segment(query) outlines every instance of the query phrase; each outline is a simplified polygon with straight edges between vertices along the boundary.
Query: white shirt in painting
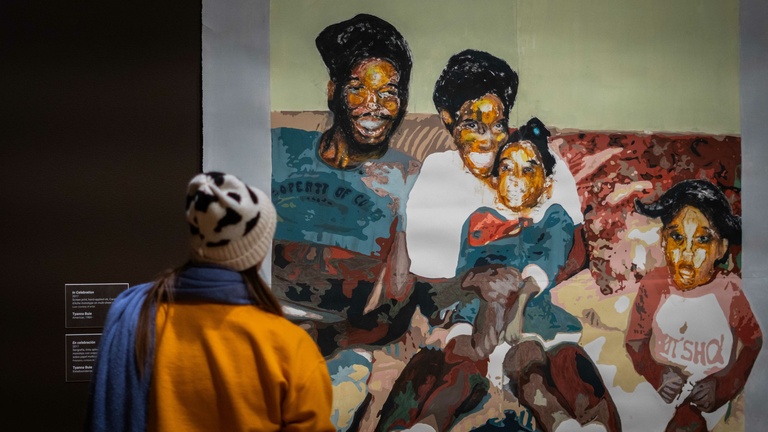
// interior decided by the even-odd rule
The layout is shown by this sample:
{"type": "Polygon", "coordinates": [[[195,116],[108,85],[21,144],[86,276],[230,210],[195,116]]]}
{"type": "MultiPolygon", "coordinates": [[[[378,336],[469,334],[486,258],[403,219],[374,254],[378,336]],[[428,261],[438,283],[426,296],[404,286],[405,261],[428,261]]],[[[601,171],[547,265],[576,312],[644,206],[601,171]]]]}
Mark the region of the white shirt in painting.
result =
{"type": "MultiPolygon", "coordinates": [[[[430,154],[424,161],[419,177],[408,197],[406,233],[408,252],[411,262],[410,272],[424,277],[435,278],[447,278],[455,276],[461,244],[462,227],[469,216],[480,207],[492,207],[511,219],[517,215],[498,202],[496,192],[466,169],[457,149],[443,152],[430,154]]],[[[552,197],[536,209],[532,219],[541,218],[551,204],[557,203],[564,207],[576,226],[584,222],[574,177],[564,161],[555,154],[554,179],[552,197]]]]}
{"type": "Polygon", "coordinates": [[[696,381],[724,369],[728,365],[733,347],[733,336],[729,323],[730,304],[725,304],[710,290],[703,289],[698,293],[698,288],[686,293],[676,292],[663,299],[657,311],[653,326],[651,343],[653,357],[660,363],[677,366],[690,375],[689,380],[696,381]]]}

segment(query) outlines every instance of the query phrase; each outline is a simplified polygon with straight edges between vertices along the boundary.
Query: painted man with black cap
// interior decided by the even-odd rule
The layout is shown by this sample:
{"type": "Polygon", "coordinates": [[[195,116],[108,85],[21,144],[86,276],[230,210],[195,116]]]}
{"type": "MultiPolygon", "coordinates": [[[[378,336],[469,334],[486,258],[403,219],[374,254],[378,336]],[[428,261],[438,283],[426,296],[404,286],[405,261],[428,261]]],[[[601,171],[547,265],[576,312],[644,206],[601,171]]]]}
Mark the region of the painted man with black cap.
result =
{"type": "Polygon", "coordinates": [[[316,45],[331,77],[328,83],[328,106],[333,115],[333,126],[322,135],[319,151],[321,157],[328,165],[341,169],[354,168],[367,161],[380,158],[387,153],[390,138],[403,119],[407,107],[410,76],[412,64],[409,47],[401,34],[387,22],[371,15],[360,14],[350,20],[329,26],[316,37],[316,45]]]}
{"type": "Polygon", "coordinates": [[[390,24],[375,16],[360,14],[348,20],[328,26],[316,38],[316,46],[328,70],[328,106],[333,116],[332,126],[323,132],[286,128],[272,129],[273,172],[272,195],[279,217],[274,252],[273,287],[286,306],[288,315],[305,324],[315,336],[324,354],[330,356],[341,348],[358,345],[380,346],[399,338],[406,330],[417,303],[410,287],[399,283],[389,260],[394,248],[403,248],[405,202],[420,168],[420,162],[388,145],[406,112],[412,62],[409,48],[403,36],[390,24]]]}

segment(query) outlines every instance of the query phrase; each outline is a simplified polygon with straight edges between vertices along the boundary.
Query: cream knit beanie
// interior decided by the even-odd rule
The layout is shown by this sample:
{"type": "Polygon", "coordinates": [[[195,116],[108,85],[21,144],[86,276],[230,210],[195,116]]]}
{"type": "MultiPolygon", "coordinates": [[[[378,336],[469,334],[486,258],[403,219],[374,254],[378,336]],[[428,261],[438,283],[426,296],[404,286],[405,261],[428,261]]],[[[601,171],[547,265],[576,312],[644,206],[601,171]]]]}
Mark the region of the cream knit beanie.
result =
{"type": "Polygon", "coordinates": [[[191,233],[191,248],[194,261],[217,264],[241,271],[254,266],[262,262],[271,248],[276,225],[276,212],[269,196],[260,190],[249,186],[233,175],[217,172],[209,172],[196,175],[190,182],[187,193],[186,214],[191,233]]]}

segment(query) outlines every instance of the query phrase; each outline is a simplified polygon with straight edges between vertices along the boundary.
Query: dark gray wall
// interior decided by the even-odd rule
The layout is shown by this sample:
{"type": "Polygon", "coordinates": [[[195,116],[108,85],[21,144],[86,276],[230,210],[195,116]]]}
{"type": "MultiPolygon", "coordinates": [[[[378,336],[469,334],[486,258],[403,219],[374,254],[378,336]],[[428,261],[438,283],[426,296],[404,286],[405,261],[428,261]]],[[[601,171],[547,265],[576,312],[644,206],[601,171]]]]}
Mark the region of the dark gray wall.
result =
{"type": "Polygon", "coordinates": [[[186,258],[186,234],[183,211],[186,183],[201,168],[201,6],[199,2],[51,2],[5,1],[0,6],[0,174],[0,226],[4,227],[0,250],[0,305],[1,311],[0,386],[3,398],[0,429],[18,431],[81,431],[88,388],[86,383],[65,383],[64,342],[64,283],[125,282],[133,284],[151,279],[165,268],[179,264],[186,258]]]}

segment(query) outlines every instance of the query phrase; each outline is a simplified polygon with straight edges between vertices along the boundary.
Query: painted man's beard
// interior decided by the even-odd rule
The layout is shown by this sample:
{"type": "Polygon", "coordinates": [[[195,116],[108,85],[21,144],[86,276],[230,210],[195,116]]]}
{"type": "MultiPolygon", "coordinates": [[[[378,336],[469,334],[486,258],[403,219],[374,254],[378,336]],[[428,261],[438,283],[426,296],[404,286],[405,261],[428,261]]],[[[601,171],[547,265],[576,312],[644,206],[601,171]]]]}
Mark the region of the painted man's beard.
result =
{"type": "Polygon", "coordinates": [[[395,119],[387,113],[366,113],[359,116],[350,116],[347,123],[352,140],[361,145],[369,145],[387,144],[389,140],[395,119]]]}
{"type": "Polygon", "coordinates": [[[358,116],[353,116],[351,112],[344,106],[337,108],[334,113],[335,119],[335,126],[339,128],[347,144],[352,152],[365,153],[374,152],[388,146],[392,134],[397,128],[402,118],[402,115],[395,117],[383,112],[368,113],[358,116]]]}

